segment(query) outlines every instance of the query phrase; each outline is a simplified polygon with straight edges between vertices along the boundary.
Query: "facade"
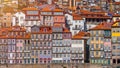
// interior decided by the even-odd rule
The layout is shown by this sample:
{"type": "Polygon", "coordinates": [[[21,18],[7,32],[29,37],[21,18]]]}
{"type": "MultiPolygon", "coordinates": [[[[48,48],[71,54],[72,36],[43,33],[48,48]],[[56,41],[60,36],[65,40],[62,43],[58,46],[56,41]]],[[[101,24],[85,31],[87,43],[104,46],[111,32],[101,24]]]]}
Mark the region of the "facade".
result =
{"type": "Polygon", "coordinates": [[[64,11],[60,9],[57,9],[57,8],[53,10],[54,20],[54,24],[58,24],[63,25],[61,26],[65,28],[65,24],[66,26],[65,21],[64,11]]]}
{"type": "Polygon", "coordinates": [[[111,62],[112,55],[110,54],[112,54],[111,49],[112,48],[111,43],[111,38],[110,40],[111,34],[111,23],[107,23],[105,22],[103,23],[102,23],[95,27],[91,29],[90,30],[90,63],[95,64],[100,64],[109,65],[111,62]]]}
{"type": "MultiPolygon", "coordinates": [[[[62,45],[63,33],[62,34],[63,30],[62,26],[55,24],[57,25],[53,25],[55,26],[52,28],[53,33],[52,34],[52,43],[53,41],[52,50],[52,63],[63,63],[63,56],[65,55],[66,57],[66,54],[62,54],[63,52],[62,53],[62,48],[60,48],[64,45],[62,45]],[[61,50],[60,51],[60,49],[61,49],[61,50]]],[[[65,48],[65,50],[66,50],[66,49],[65,48]]]]}
{"type": "Polygon", "coordinates": [[[23,59],[22,64],[31,64],[31,35],[30,37],[31,34],[30,33],[26,33],[25,36],[25,38],[24,36],[22,42],[23,40],[23,50],[22,48],[23,52],[22,50],[23,54],[22,52],[23,57],[22,55],[23,59]]]}
{"type": "Polygon", "coordinates": [[[54,9],[55,6],[54,5],[52,6],[50,5],[52,7],[48,7],[49,5],[47,6],[41,10],[40,9],[41,15],[41,24],[47,26],[52,26],[57,23],[57,24],[61,24],[64,28],[65,26],[65,18],[63,10],[55,8],[54,9]]]}
{"type": "Polygon", "coordinates": [[[85,63],[85,58],[86,60],[85,56],[86,58],[86,43],[85,42],[86,40],[85,35],[87,38],[88,34],[89,33],[81,31],[79,32],[72,37],[71,51],[71,63],[77,63],[75,64],[80,63],[82,63],[80,64],[85,63]]]}
{"type": "Polygon", "coordinates": [[[84,26],[85,28],[84,24],[85,25],[84,21],[85,22],[83,18],[78,15],[74,15],[73,13],[73,17],[72,26],[70,28],[71,33],[72,31],[72,36],[73,36],[78,33],[80,32],[78,31],[84,31],[84,26]]]}
{"type": "Polygon", "coordinates": [[[52,55],[52,28],[47,26],[40,26],[42,27],[33,26],[32,29],[31,40],[32,38],[31,43],[32,43],[31,54],[31,60],[32,64],[39,64],[37,63],[42,64],[46,64],[51,63],[52,55]]]}
{"type": "Polygon", "coordinates": [[[8,12],[10,13],[7,13],[3,14],[2,19],[1,27],[11,27],[12,25],[12,13],[8,12]]]}
{"type": "Polygon", "coordinates": [[[119,11],[120,7],[119,9],[120,3],[120,1],[116,1],[112,3],[112,8],[113,12],[118,13],[120,13],[120,9],[119,11]]]}
{"type": "Polygon", "coordinates": [[[96,26],[102,22],[110,22],[111,18],[111,17],[108,16],[101,12],[102,13],[96,12],[88,12],[90,11],[86,12],[88,11],[82,11],[84,12],[80,15],[83,17],[85,17],[85,20],[86,25],[85,30],[88,30],[96,26]],[[87,16],[85,16],[85,15],[86,15],[87,16]]]}
{"type": "Polygon", "coordinates": [[[1,36],[0,39],[0,64],[6,64],[8,62],[7,58],[8,56],[7,57],[8,53],[7,51],[8,51],[7,41],[7,37],[5,36],[1,36]]]}
{"type": "Polygon", "coordinates": [[[52,12],[49,7],[46,7],[42,9],[40,13],[41,13],[41,24],[44,25],[49,26],[53,26],[54,22],[54,20],[52,12]]]}
{"type": "Polygon", "coordinates": [[[22,12],[17,12],[17,14],[16,12],[12,18],[12,26],[19,25],[19,26],[23,26],[23,25],[25,21],[25,14],[22,12]]]}
{"type": "Polygon", "coordinates": [[[118,21],[114,22],[114,24],[112,26],[111,32],[112,34],[112,64],[120,64],[120,58],[119,60],[120,56],[119,51],[120,53],[119,46],[120,48],[119,43],[120,45],[119,41],[120,39],[119,38],[120,36],[119,31],[119,25],[120,27],[119,23],[120,23],[119,21],[118,21]]]}
{"type": "Polygon", "coordinates": [[[63,39],[62,43],[63,47],[62,45],[61,50],[64,54],[64,55],[63,57],[62,55],[63,59],[63,63],[71,63],[71,43],[72,39],[71,41],[72,36],[71,32],[66,28],[63,28],[63,37],[62,35],[63,39]],[[66,57],[65,55],[66,54],[66,57]]]}
{"type": "Polygon", "coordinates": [[[24,21],[23,26],[25,26],[28,32],[32,31],[31,30],[31,27],[34,25],[40,26],[40,13],[38,9],[33,7],[29,7],[21,9],[24,11],[25,15],[25,23],[24,21]]]}
{"type": "Polygon", "coordinates": [[[19,26],[15,26],[11,27],[2,29],[1,27],[1,40],[0,38],[2,45],[4,44],[5,45],[0,48],[3,48],[0,50],[5,49],[1,52],[4,52],[3,56],[5,56],[3,57],[7,59],[5,60],[4,58],[1,62],[1,63],[8,64],[20,64],[24,63],[24,59],[23,61],[24,57],[23,59],[24,55],[24,40],[26,39],[30,39],[30,36],[28,35],[26,35],[26,30],[23,28],[19,26]]]}
{"type": "Polygon", "coordinates": [[[72,33],[72,37],[73,36],[78,33],[80,32],[78,31],[84,31],[85,27],[85,19],[83,18],[78,14],[73,13],[71,14],[67,13],[69,14],[64,15],[66,16],[66,24],[67,22],[66,27],[70,29],[70,32],[72,33]]]}

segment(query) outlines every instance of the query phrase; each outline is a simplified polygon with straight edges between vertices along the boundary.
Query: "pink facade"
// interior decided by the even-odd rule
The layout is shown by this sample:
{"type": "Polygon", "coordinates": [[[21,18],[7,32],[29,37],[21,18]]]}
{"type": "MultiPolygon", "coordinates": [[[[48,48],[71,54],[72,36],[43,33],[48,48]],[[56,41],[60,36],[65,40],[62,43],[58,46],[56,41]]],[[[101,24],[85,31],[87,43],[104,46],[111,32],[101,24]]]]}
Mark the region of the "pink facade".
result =
{"type": "Polygon", "coordinates": [[[65,16],[54,16],[54,22],[65,22],[65,16]]]}
{"type": "Polygon", "coordinates": [[[104,42],[104,47],[108,46],[111,47],[111,41],[109,42],[104,42]]]}

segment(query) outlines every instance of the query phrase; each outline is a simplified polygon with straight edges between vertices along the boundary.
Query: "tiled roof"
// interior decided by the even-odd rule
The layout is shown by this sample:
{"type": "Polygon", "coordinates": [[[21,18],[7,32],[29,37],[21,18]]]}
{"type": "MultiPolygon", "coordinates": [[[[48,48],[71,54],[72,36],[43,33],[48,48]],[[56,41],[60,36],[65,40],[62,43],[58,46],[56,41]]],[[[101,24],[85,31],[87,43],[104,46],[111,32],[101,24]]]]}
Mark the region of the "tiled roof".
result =
{"type": "Polygon", "coordinates": [[[66,28],[65,29],[64,27],[63,32],[68,33],[71,31],[66,28]]]}
{"type": "Polygon", "coordinates": [[[51,34],[52,32],[52,27],[48,26],[41,26],[39,32],[32,32],[32,34],[51,34]],[[45,30],[46,28],[46,32],[45,30]]]}
{"type": "Polygon", "coordinates": [[[57,9],[55,9],[52,11],[59,12],[63,12],[63,10],[59,9],[55,8],[57,9]]]}
{"type": "Polygon", "coordinates": [[[101,10],[101,7],[99,6],[91,6],[92,10],[93,9],[101,10]]]}
{"type": "Polygon", "coordinates": [[[16,39],[26,39],[30,38],[30,33],[25,33],[25,36],[21,35],[15,35],[17,36],[13,35],[9,35],[10,32],[15,32],[13,31],[18,32],[26,32],[26,29],[19,26],[11,26],[13,27],[5,28],[1,28],[0,31],[0,38],[7,39],[5,38],[11,39],[15,38],[16,39]]]}
{"type": "Polygon", "coordinates": [[[28,11],[33,10],[39,10],[37,8],[33,7],[28,7],[26,8],[21,9],[24,11],[30,10],[28,11]]]}
{"type": "Polygon", "coordinates": [[[80,32],[72,37],[72,39],[86,39],[84,38],[89,36],[89,33],[88,32],[80,31],[80,32]]]}
{"type": "Polygon", "coordinates": [[[52,26],[55,27],[62,27],[62,25],[57,23],[56,23],[52,26]]]}
{"type": "Polygon", "coordinates": [[[120,5],[120,2],[114,2],[115,5],[120,5]]]}
{"type": "Polygon", "coordinates": [[[91,30],[111,30],[111,27],[112,23],[111,22],[107,23],[108,22],[103,22],[101,23],[95,27],[90,29],[91,30]]]}
{"type": "Polygon", "coordinates": [[[68,7],[68,9],[72,10],[76,10],[76,7],[74,6],[72,7],[68,7]]]}
{"type": "Polygon", "coordinates": [[[113,17],[120,17],[120,14],[115,14],[114,12],[113,17]]]}
{"type": "Polygon", "coordinates": [[[14,8],[6,6],[3,8],[3,12],[6,13],[14,13],[15,12],[14,8]]]}

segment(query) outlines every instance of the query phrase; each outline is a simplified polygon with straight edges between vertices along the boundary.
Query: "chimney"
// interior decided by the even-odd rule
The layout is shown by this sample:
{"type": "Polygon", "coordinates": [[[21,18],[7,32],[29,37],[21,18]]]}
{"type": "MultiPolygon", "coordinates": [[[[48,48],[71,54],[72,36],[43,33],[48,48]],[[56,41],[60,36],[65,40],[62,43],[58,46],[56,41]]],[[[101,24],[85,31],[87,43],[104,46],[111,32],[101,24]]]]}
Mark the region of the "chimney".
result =
{"type": "Polygon", "coordinates": [[[47,0],[48,4],[52,4],[52,0],[47,0]]]}

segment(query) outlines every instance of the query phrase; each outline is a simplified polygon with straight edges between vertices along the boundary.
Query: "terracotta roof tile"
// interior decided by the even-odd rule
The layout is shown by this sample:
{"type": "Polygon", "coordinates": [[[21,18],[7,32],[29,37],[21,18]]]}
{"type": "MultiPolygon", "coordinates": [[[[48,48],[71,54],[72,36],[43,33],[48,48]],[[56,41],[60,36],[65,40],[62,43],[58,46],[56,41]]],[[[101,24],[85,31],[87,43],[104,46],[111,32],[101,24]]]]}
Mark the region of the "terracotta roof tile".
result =
{"type": "Polygon", "coordinates": [[[80,32],[72,37],[72,39],[85,39],[85,37],[87,37],[91,34],[88,32],[80,31],[80,32]]]}
{"type": "Polygon", "coordinates": [[[28,7],[26,8],[21,9],[24,11],[30,10],[28,11],[35,10],[39,10],[37,8],[33,7],[28,7]]]}
{"type": "Polygon", "coordinates": [[[52,11],[57,12],[63,12],[63,10],[61,9],[57,9],[57,8],[52,11]]]}
{"type": "Polygon", "coordinates": [[[64,27],[63,32],[68,33],[70,32],[70,30],[66,28],[65,29],[64,27]]]}
{"type": "Polygon", "coordinates": [[[52,26],[55,27],[62,27],[62,25],[57,23],[56,23],[52,26]]]}
{"type": "Polygon", "coordinates": [[[99,6],[91,6],[91,8],[99,10],[101,10],[101,7],[99,6]]]}
{"type": "Polygon", "coordinates": [[[114,2],[115,5],[120,5],[120,2],[114,2]]]}
{"type": "Polygon", "coordinates": [[[111,27],[112,23],[111,22],[107,23],[108,22],[103,22],[101,23],[95,27],[90,29],[91,30],[111,30],[111,27]]]}

